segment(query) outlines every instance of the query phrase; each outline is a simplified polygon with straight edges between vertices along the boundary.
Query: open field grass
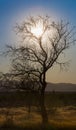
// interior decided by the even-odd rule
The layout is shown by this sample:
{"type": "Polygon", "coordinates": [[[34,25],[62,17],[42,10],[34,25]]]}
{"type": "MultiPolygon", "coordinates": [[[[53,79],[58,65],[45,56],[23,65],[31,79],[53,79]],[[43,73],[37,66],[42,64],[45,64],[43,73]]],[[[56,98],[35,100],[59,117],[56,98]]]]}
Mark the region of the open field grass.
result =
{"type": "MultiPolygon", "coordinates": [[[[40,96],[38,93],[31,93],[33,94],[22,92],[14,92],[10,93],[6,92],[8,93],[0,93],[0,130],[20,130],[40,130],[44,129],[42,125],[42,116],[41,116],[39,100],[40,96]]],[[[76,130],[76,93],[48,93],[46,94],[45,95],[45,104],[49,121],[49,123],[45,126],[45,130],[76,130]]]]}

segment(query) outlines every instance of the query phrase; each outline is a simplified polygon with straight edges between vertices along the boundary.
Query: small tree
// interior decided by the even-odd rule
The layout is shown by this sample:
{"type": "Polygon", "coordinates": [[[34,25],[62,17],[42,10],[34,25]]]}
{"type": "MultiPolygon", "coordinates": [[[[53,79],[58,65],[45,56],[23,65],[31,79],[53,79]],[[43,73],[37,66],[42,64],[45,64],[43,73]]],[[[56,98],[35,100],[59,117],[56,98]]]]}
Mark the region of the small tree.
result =
{"type": "Polygon", "coordinates": [[[11,55],[12,61],[12,74],[21,78],[24,79],[27,77],[31,77],[30,78],[35,80],[35,81],[39,82],[39,88],[42,95],[44,95],[45,89],[47,84],[46,83],[46,74],[48,70],[56,64],[60,65],[60,67],[64,67],[69,62],[62,62],[62,59],[59,63],[60,56],[76,41],[74,37],[74,28],[70,29],[69,24],[70,23],[64,23],[63,21],[57,22],[52,22],[49,17],[46,17],[38,16],[36,17],[31,17],[25,21],[20,25],[17,24],[15,28],[16,30],[16,32],[22,39],[21,45],[17,47],[8,46],[8,51],[11,55]]]}

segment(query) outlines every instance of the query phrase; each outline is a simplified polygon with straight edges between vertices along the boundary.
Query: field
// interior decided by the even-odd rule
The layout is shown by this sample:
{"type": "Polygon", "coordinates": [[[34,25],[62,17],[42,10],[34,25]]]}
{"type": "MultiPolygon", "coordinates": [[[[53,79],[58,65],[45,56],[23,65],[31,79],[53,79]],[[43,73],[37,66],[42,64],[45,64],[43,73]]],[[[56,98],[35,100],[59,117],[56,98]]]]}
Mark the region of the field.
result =
{"type": "Polygon", "coordinates": [[[7,92],[3,93],[0,93],[0,130],[20,130],[43,130],[41,129],[50,130],[76,130],[76,93],[61,93],[57,92],[46,93],[45,96],[45,106],[48,117],[48,125],[47,123],[44,128],[44,126],[42,123],[42,119],[41,106],[39,102],[40,96],[39,94],[34,92],[35,93],[17,92],[7,92]]]}

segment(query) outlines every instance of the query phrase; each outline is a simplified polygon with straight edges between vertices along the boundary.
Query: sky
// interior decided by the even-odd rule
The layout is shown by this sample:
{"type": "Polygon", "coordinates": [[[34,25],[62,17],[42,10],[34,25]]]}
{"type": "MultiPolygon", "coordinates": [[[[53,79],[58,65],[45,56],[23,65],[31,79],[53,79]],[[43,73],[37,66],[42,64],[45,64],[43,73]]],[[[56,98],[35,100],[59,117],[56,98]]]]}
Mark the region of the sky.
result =
{"type": "MultiPolygon", "coordinates": [[[[18,37],[16,35],[14,31],[14,28],[15,24],[21,22],[25,20],[26,18],[27,17],[31,15],[48,15],[52,18],[50,19],[60,20],[62,19],[66,21],[69,21],[71,25],[76,26],[76,0],[0,0],[0,53],[5,50],[6,43],[7,44],[12,44],[18,41],[18,37]]],[[[47,72],[47,80],[48,82],[52,82],[56,83],[59,82],[72,83],[76,83],[76,45],[72,47],[68,50],[68,51],[66,55],[67,59],[71,60],[69,68],[67,71],[60,71],[59,67],[54,67],[47,72]]],[[[0,57],[0,71],[7,72],[9,69],[9,62],[8,58],[4,58],[0,57]]]]}

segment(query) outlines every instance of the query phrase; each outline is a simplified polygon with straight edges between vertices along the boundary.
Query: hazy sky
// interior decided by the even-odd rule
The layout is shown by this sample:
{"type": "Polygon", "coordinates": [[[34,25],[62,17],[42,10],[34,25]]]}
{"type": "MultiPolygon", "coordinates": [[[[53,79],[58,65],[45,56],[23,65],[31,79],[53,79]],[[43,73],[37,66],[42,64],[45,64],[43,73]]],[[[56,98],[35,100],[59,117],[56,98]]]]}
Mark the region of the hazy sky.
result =
{"type": "MultiPolygon", "coordinates": [[[[26,16],[39,14],[48,15],[52,18],[51,19],[59,20],[62,19],[70,22],[72,26],[73,25],[76,25],[76,0],[0,0],[0,54],[2,50],[4,50],[5,45],[8,44],[12,44],[16,42],[16,40],[18,40],[17,36],[15,36],[14,27],[17,21],[18,23],[25,20],[26,18],[26,16]]],[[[69,69],[67,72],[65,71],[60,72],[59,67],[55,67],[55,68],[49,70],[47,74],[47,81],[52,82],[67,82],[76,83],[76,46],[73,46],[68,52],[66,55],[67,58],[65,59],[69,59],[71,61],[69,69]]],[[[7,71],[8,69],[9,64],[8,59],[0,57],[0,71],[7,71]]]]}

